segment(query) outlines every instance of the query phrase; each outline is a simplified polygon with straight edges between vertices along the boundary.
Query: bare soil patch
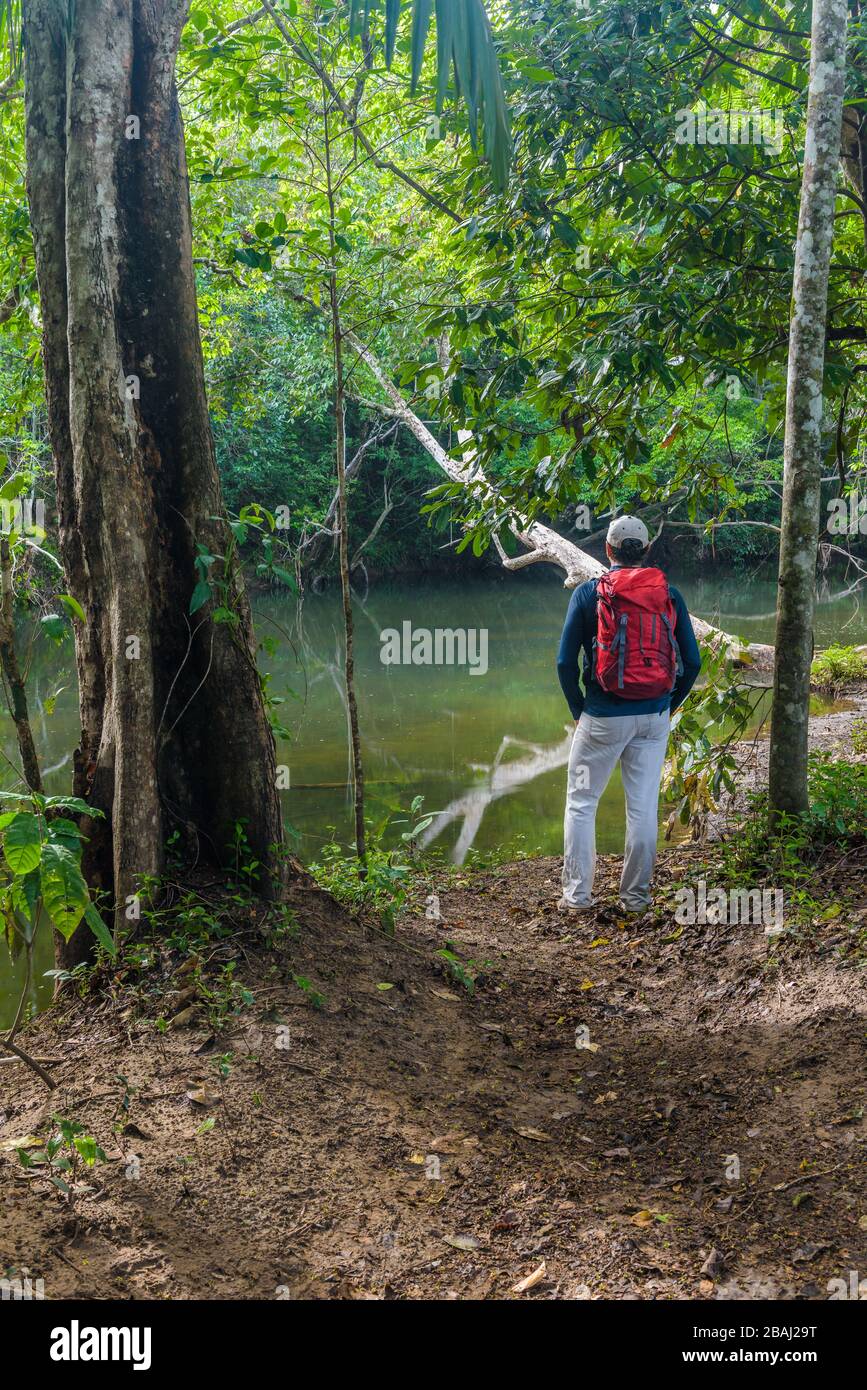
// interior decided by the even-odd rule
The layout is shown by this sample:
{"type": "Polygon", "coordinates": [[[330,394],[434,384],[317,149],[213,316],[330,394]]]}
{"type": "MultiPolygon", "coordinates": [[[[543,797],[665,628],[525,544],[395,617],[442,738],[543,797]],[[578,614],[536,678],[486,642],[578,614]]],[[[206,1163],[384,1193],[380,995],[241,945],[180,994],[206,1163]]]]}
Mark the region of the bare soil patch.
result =
{"type": "MultiPolygon", "coordinates": [[[[867,1004],[863,973],[840,959],[835,947],[777,950],[757,926],[675,926],[665,898],[702,852],[680,847],[660,860],[661,908],[635,923],[604,910],[593,920],[558,915],[558,862],[539,859],[421,883],[392,941],[347,916],[314,888],[295,889],[299,938],[264,948],[254,926],[211,947],[205,980],[231,957],[254,1002],[215,1039],[199,1002],[184,1000],[184,962],[163,951],[138,989],[119,979],[101,1001],[63,1001],[28,1026],[25,1044],[38,1057],[59,1058],[52,1096],[20,1065],[0,1067],[1,1143],[51,1131],[52,1111],[79,1120],[107,1152],[72,1214],[43,1175],[22,1169],[14,1152],[0,1152],[0,1267],[44,1279],[46,1298],[642,1299],[828,1298],[828,1280],[867,1273],[864,1068],[867,1004]],[[480,972],[470,996],[435,952],[448,942],[480,972]],[[186,1019],[160,1034],[142,1001],[149,991],[186,1019]],[[423,897],[438,891],[443,922],[426,921],[423,897]],[[295,979],[308,979],[323,1001],[317,1009],[295,979]],[[531,1274],[537,1281],[526,1293],[512,1290],[531,1274]]],[[[601,896],[613,902],[619,864],[600,859],[601,896]]]]}

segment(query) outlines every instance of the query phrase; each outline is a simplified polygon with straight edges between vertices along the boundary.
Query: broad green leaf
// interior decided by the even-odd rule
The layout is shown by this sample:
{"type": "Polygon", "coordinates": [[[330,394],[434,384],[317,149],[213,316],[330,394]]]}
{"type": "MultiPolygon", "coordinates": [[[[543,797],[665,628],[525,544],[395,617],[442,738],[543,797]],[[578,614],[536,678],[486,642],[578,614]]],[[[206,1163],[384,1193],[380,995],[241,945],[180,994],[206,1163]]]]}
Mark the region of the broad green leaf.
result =
{"type": "Polygon", "coordinates": [[[96,938],[113,959],[116,955],[116,948],[115,943],[100,915],[93,903],[89,902],[86,907],[84,913],[85,920],[96,938]]]}
{"type": "Polygon", "coordinates": [[[62,844],[78,857],[80,853],[80,843],[83,837],[82,833],[74,822],[66,818],[58,818],[49,822],[48,827],[48,842],[62,844]]]}
{"type": "Polygon", "coordinates": [[[41,854],[41,830],[39,818],[30,812],[19,812],[6,828],[4,839],[4,856],[7,863],[14,873],[18,875],[27,874],[39,866],[41,854]]]}
{"type": "Polygon", "coordinates": [[[211,591],[210,586],[207,582],[201,581],[196,584],[190,601],[189,610],[190,615],[193,615],[207,603],[211,596],[211,591]]]}
{"type": "Polygon", "coordinates": [[[88,891],[75,856],[64,845],[46,844],[43,849],[40,871],[43,901],[53,923],[64,939],[68,940],[81,920],[89,901],[88,891]]]}
{"type": "Polygon", "coordinates": [[[38,927],[41,893],[41,883],[38,868],[29,873],[16,878],[10,888],[10,895],[17,925],[25,941],[31,942],[38,927]]]}
{"type": "Polygon", "coordinates": [[[421,71],[423,60],[432,7],[432,0],[416,0],[413,9],[413,19],[411,49],[411,93],[415,92],[421,71]]]}
{"type": "Polygon", "coordinates": [[[90,806],[80,798],[64,796],[47,797],[45,803],[46,807],[65,809],[75,814],[86,815],[95,818],[103,818],[104,814],[100,809],[90,806]]]}
{"type": "Polygon", "coordinates": [[[41,627],[46,636],[56,644],[59,645],[64,639],[66,635],[67,629],[63,619],[57,614],[47,614],[41,620],[41,627]]]}
{"type": "Polygon", "coordinates": [[[86,616],[81,604],[71,595],[62,593],[59,597],[60,601],[78,618],[83,622],[86,621],[86,616]]]}
{"type": "MultiPolygon", "coordinates": [[[[393,57],[397,34],[397,29],[401,8],[402,0],[385,0],[386,22],[386,65],[390,67],[393,57]]],[[[416,0],[416,7],[420,1],[416,0]]]]}

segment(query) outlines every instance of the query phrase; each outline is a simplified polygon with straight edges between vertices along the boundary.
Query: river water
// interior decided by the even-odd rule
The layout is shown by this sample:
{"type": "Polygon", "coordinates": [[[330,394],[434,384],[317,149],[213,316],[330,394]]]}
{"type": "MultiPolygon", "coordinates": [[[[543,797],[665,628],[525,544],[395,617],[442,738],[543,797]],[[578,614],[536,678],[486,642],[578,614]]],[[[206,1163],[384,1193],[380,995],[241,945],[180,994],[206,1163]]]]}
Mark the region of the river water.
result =
{"type": "MultiPolygon", "coordinates": [[[[556,854],[560,851],[565,772],[571,724],[555,671],[556,650],[569,596],[552,571],[476,580],[379,583],[355,602],[357,685],[369,814],[376,821],[405,812],[414,797],[423,795],[425,812],[437,812],[425,843],[458,862],[503,846],[556,854]],[[463,628],[486,634],[486,647],[470,651],[479,673],[469,665],[382,664],[383,632],[402,634],[405,623],[414,631],[463,628]]],[[[267,658],[272,693],[285,698],[278,715],[292,736],[278,743],[278,762],[288,769],[289,788],[283,792],[285,818],[303,859],[314,860],[334,829],[339,840],[348,841],[351,829],[347,719],[342,683],[342,612],[337,591],[297,601],[287,596],[261,596],[254,605],[258,636],[278,641],[277,653],[267,658]]],[[[77,707],[71,641],[59,649],[40,639],[31,654],[29,689],[32,716],[49,791],[69,790],[72,751],[77,739],[77,707]]],[[[743,576],[704,578],[671,574],[693,613],[752,641],[769,641],[773,634],[775,582],[743,576]]],[[[822,591],[816,624],[816,645],[867,642],[867,612],[852,596],[836,599],[822,591]]],[[[624,815],[619,777],[613,778],[598,811],[598,844],[601,851],[621,851],[624,815]]],[[[20,972],[0,944],[0,1026],[10,1017],[12,984],[20,972]]],[[[17,753],[11,721],[3,719],[4,785],[13,786],[17,753]]]]}

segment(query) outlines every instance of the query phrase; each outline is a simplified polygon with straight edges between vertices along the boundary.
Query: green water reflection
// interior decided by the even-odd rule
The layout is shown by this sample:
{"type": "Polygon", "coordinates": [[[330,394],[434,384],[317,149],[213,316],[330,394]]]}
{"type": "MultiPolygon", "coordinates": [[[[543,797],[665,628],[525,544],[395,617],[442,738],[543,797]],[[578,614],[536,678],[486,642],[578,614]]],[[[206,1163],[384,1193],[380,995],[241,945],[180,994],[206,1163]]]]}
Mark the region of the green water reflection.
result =
{"type": "MultiPolygon", "coordinates": [[[[471,847],[483,853],[505,844],[559,854],[570,719],[555,673],[556,649],[569,595],[552,573],[471,582],[382,583],[354,601],[358,695],[370,816],[377,818],[407,808],[414,796],[422,794],[426,811],[440,813],[429,835],[430,843],[449,856],[461,860],[471,847]],[[380,633],[408,622],[415,628],[470,628],[487,630],[487,673],[473,676],[467,666],[382,665],[380,633]]],[[[286,821],[297,835],[301,857],[313,860],[334,826],[344,842],[351,834],[347,723],[341,672],[341,609],[336,591],[297,602],[286,597],[259,597],[255,606],[258,635],[279,640],[278,653],[268,659],[274,693],[288,696],[279,713],[292,738],[279,743],[277,760],[290,768],[290,789],[283,793],[286,821]]],[[[70,643],[59,651],[40,640],[31,654],[29,689],[33,721],[50,791],[68,791],[78,729],[74,666],[70,643]]],[[[693,612],[751,640],[771,639],[776,584],[740,576],[725,578],[674,577],[693,612]]],[[[816,644],[867,642],[867,614],[851,597],[835,600],[821,593],[816,625],[816,644]]],[[[613,778],[598,811],[598,845],[602,852],[622,849],[623,803],[619,777],[613,778]]],[[[5,948],[0,946],[0,1025],[10,1016],[10,988],[21,976],[21,962],[10,968],[5,948]]],[[[13,731],[7,718],[2,739],[7,786],[14,785],[17,756],[13,731]]],[[[37,974],[50,967],[50,941],[44,939],[37,974]]],[[[39,978],[38,997],[45,998],[45,982],[39,978]]]]}

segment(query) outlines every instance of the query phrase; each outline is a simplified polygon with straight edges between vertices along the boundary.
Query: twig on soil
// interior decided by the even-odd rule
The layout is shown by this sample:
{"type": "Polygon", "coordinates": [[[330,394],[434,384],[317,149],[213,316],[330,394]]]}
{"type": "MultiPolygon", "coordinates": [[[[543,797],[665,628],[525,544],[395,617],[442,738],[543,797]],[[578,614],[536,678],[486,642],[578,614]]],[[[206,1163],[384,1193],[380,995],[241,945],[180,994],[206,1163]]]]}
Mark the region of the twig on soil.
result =
{"type": "MultiPolygon", "coordinates": [[[[56,1066],[64,1064],[64,1059],[55,1057],[44,1058],[36,1059],[44,1066],[56,1066]]],[[[16,1064],[23,1059],[13,1055],[6,1057],[0,1057],[0,1066],[16,1064]]]]}
{"type": "Polygon", "coordinates": [[[14,1060],[20,1060],[27,1064],[51,1090],[56,1089],[57,1084],[41,1064],[8,1038],[1,1038],[0,1044],[14,1055],[14,1060]]]}
{"type": "Polygon", "coordinates": [[[82,1105],[97,1102],[106,1099],[117,1099],[117,1090],[113,1091],[107,1091],[94,1094],[89,1094],[76,1100],[68,1102],[66,1107],[69,1111],[75,1109],[82,1105]]]}
{"type": "Polygon", "coordinates": [[[818,1179],[832,1174],[847,1166],[852,1161],[848,1159],[831,1168],[812,1173],[804,1174],[797,1178],[785,1183],[776,1185],[770,1190],[774,1192],[782,1192],[802,1183],[818,1179]]]}

